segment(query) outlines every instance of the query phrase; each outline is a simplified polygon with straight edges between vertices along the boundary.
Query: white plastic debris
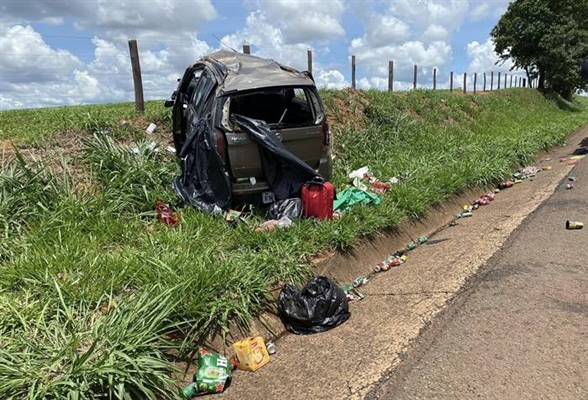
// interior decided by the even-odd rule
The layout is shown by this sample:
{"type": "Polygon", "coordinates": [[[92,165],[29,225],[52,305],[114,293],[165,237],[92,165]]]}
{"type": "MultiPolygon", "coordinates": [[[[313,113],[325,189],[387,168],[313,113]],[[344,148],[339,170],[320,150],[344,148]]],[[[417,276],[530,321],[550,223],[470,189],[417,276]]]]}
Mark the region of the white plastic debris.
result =
{"type": "Polygon", "coordinates": [[[176,149],[172,146],[167,146],[166,150],[171,153],[176,153],[176,149]]]}
{"type": "Polygon", "coordinates": [[[352,179],[359,178],[360,180],[364,178],[367,173],[368,175],[370,171],[368,166],[364,166],[354,171],[349,174],[349,179],[352,179]]]}
{"type": "Polygon", "coordinates": [[[145,131],[146,134],[151,134],[156,130],[157,126],[156,124],[152,123],[150,123],[150,124],[145,131]]]}

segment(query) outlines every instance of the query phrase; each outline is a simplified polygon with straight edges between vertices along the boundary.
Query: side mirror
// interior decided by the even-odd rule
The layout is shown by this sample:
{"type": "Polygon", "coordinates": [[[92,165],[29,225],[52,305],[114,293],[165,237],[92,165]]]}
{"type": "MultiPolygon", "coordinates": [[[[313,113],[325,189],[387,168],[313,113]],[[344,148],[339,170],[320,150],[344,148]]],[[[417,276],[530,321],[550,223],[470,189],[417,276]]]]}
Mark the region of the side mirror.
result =
{"type": "Polygon", "coordinates": [[[581,76],[582,80],[587,81],[588,81],[588,57],[585,57],[582,61],[581,76]]]}
{"type": "Polygon", "coordinates": [[[164,107],[166,108],[173,107],[174,103],[174,101],[172,100],[166,100],[164,103],[164,107]]]}

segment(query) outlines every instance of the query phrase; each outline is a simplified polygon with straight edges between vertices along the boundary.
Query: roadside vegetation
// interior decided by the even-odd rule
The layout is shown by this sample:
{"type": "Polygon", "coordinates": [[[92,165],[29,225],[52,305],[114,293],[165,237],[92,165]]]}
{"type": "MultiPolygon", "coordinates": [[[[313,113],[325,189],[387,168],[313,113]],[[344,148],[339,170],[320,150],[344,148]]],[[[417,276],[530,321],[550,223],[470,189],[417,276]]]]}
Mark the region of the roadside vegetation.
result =
{"type": "Polygon", "coordinates": [[[172,378],[174,355],[188,353],[212,330],[225,335],[231,322],[245,327],[255,315],[272,304],[270,290],[286,282],[300,283],[312,274],[311,258],[327,249],[346,249],[360,238],[423,215],[430,207],[469,187],[492,185],[510,173],[514,167],[531,163],[536,153],[559,144],[578,126],[588,123],[588,102],[584,99],[551,101],[530,89],[510,89],[477,96],[437,91],[419,91],[391,94],[374,91],[363,92],[326,90],[321,92],[332,122],[335,185],[339,190],[347,184],[347,173],[366,164],[381,181],[406,172],[410,178],[392,187],[379,206],[360,206],[330,222],[298,221],[292,228],[268,233],[253,230],[264,218],[256,210],[235,226],[180,204],[170,184],[180,168],[166,148],[170,144],[171,121],[161,102],[149,103],[145,116],[135,117],[132,103],[0,112],[0,228],[2,232],[0,251],[0,398],[91,399],[95,398],[150,399],[177,398],[178,391],[172,378]],[[168,202],[180,215],[180,223],[172,228],[159,223],[155,215],[155,201],[168,202]],[[156,133],[147,137],[143,131],[151,121],[159,124],[156,133]]]}

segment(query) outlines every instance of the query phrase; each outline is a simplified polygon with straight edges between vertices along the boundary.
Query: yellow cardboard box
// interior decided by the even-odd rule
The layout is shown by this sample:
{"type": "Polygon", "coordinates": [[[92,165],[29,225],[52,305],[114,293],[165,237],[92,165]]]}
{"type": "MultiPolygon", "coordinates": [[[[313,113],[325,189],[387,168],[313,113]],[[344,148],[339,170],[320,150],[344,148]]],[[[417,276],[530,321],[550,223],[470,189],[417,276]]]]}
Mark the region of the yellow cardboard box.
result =
{"type": "Polygon", "coordinates": [[[251,371],[256,371],[270,361],[270,358],[263,338],[259,336],[255,337],[250,337],[234,343],[233,346],[237,361],[237,368],[242,370],[251,371]]]}

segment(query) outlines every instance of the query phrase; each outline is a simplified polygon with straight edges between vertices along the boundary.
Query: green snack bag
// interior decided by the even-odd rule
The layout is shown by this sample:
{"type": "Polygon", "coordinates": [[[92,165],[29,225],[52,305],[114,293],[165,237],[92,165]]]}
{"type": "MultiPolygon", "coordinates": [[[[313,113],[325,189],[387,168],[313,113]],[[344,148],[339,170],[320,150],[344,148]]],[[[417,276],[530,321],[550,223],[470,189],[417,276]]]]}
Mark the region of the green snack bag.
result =
{"type": "Polygon", "coordinates": [[[219,393],[223,391],[230,380],[231,374],[231,367],[228,359],[217,354],[209,352],[203,348],[198,351],[198,368],[193,378],[194,382],[186,387],[183,391],[184,398],[189,398],[193,397],[198,393],[219,393]]]}

